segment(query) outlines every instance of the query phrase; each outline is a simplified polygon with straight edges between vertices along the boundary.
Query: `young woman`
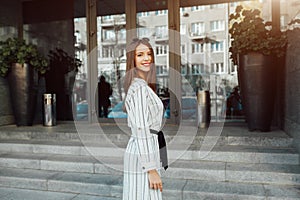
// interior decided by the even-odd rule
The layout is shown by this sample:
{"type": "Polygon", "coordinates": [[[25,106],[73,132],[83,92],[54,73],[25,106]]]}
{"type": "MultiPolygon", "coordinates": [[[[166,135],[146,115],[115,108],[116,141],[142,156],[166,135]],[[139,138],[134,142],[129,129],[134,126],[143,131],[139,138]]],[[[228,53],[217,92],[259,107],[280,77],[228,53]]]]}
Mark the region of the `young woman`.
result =
{"type": "Polygon", "coordinates": [[[163,113],[163,105],[160,99],[155,93],[155,87],[156,73],[154,61],[154,52],[147,38],[141,39],[134,39],[132,43],[128,46],[127,53],[127,66],[124,86],[126,94],[125,107],[128,114],[128,125],[131,129],[132,134],[129,140],[124,157],[124,173],[123,196],[123,200],[162,200],[162,191],[163,187],[160,175],[161,164],[160,160],[158,139],[156,134],[152,134],[152,130],[159,131],[161,128],[163,113]]]}

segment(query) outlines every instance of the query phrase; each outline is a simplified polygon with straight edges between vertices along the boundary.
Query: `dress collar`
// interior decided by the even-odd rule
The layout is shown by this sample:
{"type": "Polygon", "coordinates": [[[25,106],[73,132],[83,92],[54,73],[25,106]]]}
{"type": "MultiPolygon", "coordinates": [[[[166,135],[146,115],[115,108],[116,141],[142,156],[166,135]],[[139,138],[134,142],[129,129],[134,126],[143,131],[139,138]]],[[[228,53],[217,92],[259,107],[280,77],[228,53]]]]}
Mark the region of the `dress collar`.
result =
{"type": "Polygon", "coordinates": [[[135,76],[134,81],[142,82],[147,84],[147,83],[144,79],[136,77],[135,76]]]}

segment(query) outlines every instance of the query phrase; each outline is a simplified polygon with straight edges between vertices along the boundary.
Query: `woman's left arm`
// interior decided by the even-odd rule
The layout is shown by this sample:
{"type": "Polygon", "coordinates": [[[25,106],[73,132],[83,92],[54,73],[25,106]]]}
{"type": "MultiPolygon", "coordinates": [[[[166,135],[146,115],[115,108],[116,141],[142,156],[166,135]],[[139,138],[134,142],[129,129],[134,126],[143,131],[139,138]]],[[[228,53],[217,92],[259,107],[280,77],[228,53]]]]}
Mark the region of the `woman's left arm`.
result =
{"type": "Polygon", "coordinates": [[[135,125],[136,125],[135,136],[137,140],[138,150],[140,156],[139,158],[142,169],[142,171],[146,172],[150,170],[158,168],[157,167],[156,159],[157,151],[158,147],[153,146],[156,144],[155,141],[156,138],[150,133],[150,129],[148,121],[149,114],[148,99],[149,101],[148,96],[149,94],[146,86],[141,86],[135,91],[134,98],[134,115],[133,117],[135,125]]]}

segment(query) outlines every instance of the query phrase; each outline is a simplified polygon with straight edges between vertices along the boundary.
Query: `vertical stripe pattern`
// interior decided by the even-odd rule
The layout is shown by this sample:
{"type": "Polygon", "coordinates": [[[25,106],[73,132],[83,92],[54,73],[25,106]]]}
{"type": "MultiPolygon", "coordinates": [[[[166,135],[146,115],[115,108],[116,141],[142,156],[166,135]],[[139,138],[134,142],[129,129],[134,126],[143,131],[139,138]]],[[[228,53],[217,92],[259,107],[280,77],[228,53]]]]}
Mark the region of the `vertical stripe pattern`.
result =
{"type": "Polygon", "coordinates": [[[125,103],[128,115],[128,125],[131,129],[132,134],[127,146],[124,156],[124,171],[123,194],[123,200],[162,200],[162,193],[158,190],[149,189],[148,173],[146,172],[154,168],[160,173],[161,166],[159,152],[159,147],[156,134],[151,134],[149,129],[160,130],[162,121],[163,111],[163,104],[159,98],[152,90],[143,79],[135,78],[129,88],[125,103]]]}

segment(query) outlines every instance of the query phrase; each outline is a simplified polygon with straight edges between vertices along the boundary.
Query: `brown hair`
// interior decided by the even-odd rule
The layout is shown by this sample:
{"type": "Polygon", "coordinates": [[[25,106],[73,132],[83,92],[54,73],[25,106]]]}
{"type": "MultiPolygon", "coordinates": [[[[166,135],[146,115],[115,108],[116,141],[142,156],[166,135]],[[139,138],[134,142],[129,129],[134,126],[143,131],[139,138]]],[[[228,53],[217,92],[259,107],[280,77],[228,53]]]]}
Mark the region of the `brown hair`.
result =
{"type": "Polygon", "coordinates": [[[126,73],[124,82],[124,86],[125,94],[127,94],[127,92],[132,81],[135,77],[137,77],[136,71],[135,56],[136,47],[142,44],[146,45],[150,50],[152,57],[151,69],[148,73],[146,79],[147,84],[148,82],[149,88],[150,86],[155,93],[156,89],[156,69],[155,65],[154,52],[148,38],[141,38],[143,39],[134,38],[132,42],[127,46],[126,53],[127,60],[126,63],[126,73]]]}

